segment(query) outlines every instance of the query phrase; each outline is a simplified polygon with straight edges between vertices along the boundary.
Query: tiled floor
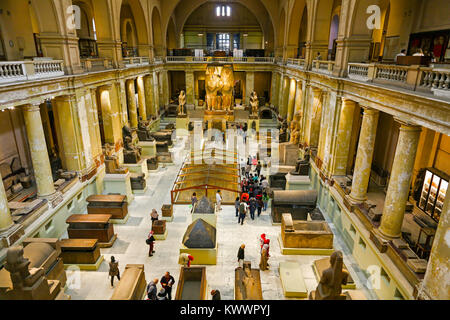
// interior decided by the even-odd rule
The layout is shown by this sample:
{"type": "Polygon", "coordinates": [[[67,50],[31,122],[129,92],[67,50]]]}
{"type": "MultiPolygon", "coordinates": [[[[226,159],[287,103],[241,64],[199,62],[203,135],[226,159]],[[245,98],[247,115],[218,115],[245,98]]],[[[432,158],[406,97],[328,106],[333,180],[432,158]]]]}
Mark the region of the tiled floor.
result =
{"type": "MultiPolygon", "coordinates": [[[[174,206],[174,221],[167,224],[168,235],[166,240],[157,241],[155,248],[156,252],[153,257],[148,257],[148,247],[145,243],[146,237],[151,227],[151,222],[149,214],[152,208],[156,208],[160,212],[161,205],[170,203],[170,191],[181,164],[178,164],[164,168],[160,168],[158,172],[150,174],[147,181],[148,191],[143,195],[136,195],[135,199],[129,207],[130,218],[125,225],[114,225],[118,238],[112,248],[100,249],[105,258],[98,271],[67,271],[69,287],[66,291],[74,299],[109,299],[113,293],[108,276],[108,262],[112,254],[120,262],[119,267],[122,272],[126,264],[144,264],[147,282],[155,277],[160,278],[168,270],[178,282],[180,267],[177,262],[182,238],[187,227],[191,222],[191,217],[189,213],[189,206],[180,205],[174,206]]],[[[312,265],[313,261],[324,256],[287,256],[281,255],[277,238],[280,232],[280,226],[273,226],[268,212],[264,212],[260,217],[253,220],[247,219],[243,226],[237,224],[234,206],[222,206],[223,210],[219,214],[217,224],[217,236],[218,246],[217,265],[207,267],[207,281],[210,289],[219,289],[223,299],[234,299],[234,270],[237,266],[237,252],[239,247],[243,242],[246,246],[244,259],[252,261],[252,267],[258,267],[259,261],[259,252],[258,239],[263,232],[271,241],[270,256],[270,269],[261,273],[261,281],[264,299],[285,299],[279,277],[278,266],[280,261],[293,261],[299,263],[308,291],[315,290],[317,282],[312,265]]],[[[358,288],[362,288],[359,276],[355,270],[355,265],[349,258],[341,240],[335,235],[335,248],[343,251],[346,264],[356,283],[358,288]]],[[[174,147],[181,150],[185,144],[181,143],[174,147]]],[[[172,295],[175,296],[177,282],[175,283],[172,295]]]]}

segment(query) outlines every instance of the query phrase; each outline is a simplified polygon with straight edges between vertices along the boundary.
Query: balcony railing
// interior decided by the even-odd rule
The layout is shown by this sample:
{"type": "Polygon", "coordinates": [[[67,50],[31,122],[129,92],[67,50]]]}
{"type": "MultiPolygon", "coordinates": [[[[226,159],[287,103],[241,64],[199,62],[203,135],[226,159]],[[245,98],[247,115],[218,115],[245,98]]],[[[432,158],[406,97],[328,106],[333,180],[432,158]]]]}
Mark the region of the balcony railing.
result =
{"type": "Polygon", "coordinates": [[[312,67],[312,71],[325,74],[332,74],[334,68],[335,62],[333,61],[313,60],[312,67]]]}
{"type": "Polygon", "coordinates": [[[348,63],[348,76],[350,79],[367,82],[382,83],[402,87],[410,90],[426,92],[431,91],[434,95],[442,97],[450,98],[450,69],[434,69],[429,67],[409,66],[405,66],[378,64],[348,63]]]}
{"type": "Polygon", "coordinates": [[[23,61],[10,61],[0,62],[0,83],[4,83],[21,81],[41,79],[55,77],[64,75],[63,62],[62,60],[58,60],[42,59],[43,60],[23,61]]]}
{"type": "Polygon", "coordinates": [[[134,67],[138,66],[149,65],[150,63],[150,58],[148,57],[128,57],[123,59],[126,68],[130,67],[134,67]]]}
{"type": "Polygon", "coordinates": [[[110,59],[105,58],[84,58],[86,59],[81,59],[82,68],[87,72],[98,71],[107,70],[112,68],[112,64],[110,59]]]}
{"type": "Polygon", "coordinates": [[[305,59],[300,59],[288,58],[287,61],[287,66],[293,67],[296,68],[303,70],[305,69],[305,59]]]}
{"type": "Polygon", "coordinates": [[[205,57],[183,56],[168,56],[166,59],[167,63],[204,63],[211,62],[234,63],[249,63],[274,64],[274,57],[205,57]]]}

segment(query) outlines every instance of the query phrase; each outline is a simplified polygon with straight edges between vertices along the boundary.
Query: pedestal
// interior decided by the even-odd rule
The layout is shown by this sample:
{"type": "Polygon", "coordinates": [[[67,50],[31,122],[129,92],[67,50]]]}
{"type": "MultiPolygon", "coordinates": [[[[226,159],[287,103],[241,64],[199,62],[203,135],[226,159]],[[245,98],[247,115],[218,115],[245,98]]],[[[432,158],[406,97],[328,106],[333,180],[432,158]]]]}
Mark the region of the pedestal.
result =
{"type": "Polygon", "coordinates": [[[165,240],[167,237],[168,231],[167,228],[163,234],[154,234],[154,236],[155,240],[165,240]]]}
{"type": "Polygon", "coordinates": [[[189,134],[188,128],[189,126],[189,118],[186,116],[178,116],[176,119],[176,136],[179,137],[184,136],[188,136],[189,134]]]}
{"type": "Polygon", "coordinates": [[[216,244],[215,248],[188,248],[182,244],[179,250],[179,253],[187,253],[193,256],[195,258],[194,259],[191,263],[191,265],[216,265],[217,257],[217,253],[218,245],[216,240],[216,244]]]}
{"type": "Polygon", "coordinates": [[[287,142],[288,143],[283,143],[279,145],[279,163],[282,164],[291,166],[295,166],[297,161],[299,157],[299,149],[297,145],[287,142]]]}
{"type": "Polygon", "coordinates": [[[286,178],[286,190],[307,190],[311,189],[311,181],[308,175],[292,175],[288,173],[285,178],[286,178]]]}
{"type": "Polygon", "coordinates": [[[142,152],[141,153],[142,157],[152,157],[156,156],[156,140],[152,141],[139,141],[138,146],[142,148],[142,152]]]}
{"type": "Polygon", "coordinates": [[[122,194],[127,196],[127,201],[129,205],[133,201],[134,197],[131,186],[130,177],[132,173],[129,172],[125,174],[106,174],[103,181],[104,183],[104,194],[113,193],[122,194]]]}
{"type": "Polygon", "coordinates": [[[334,247],[329,249],[315,248],[285,248],[282,240],[281,235],[279,235],[278,238],[281,254],[286,255],[326,255],[330,256],[334,251],[334,247]]]}
{"type": "Polygon", "coordinates": [[[260,120],[256,117],[250,116],[247,123],[248,128],[250,131],[253,127],[253,123],[255,123],[254,128],[255,131],[258,132],[259,132],[260,124],[260,120]]]}
{"type": "Polygon", "coordinates": [[[148,188],[147,184],[144,189],[132,189],[133,194],[145,194],[148,188]]]}
{"type": "Polygon", "coordinates": [[[134,164],[124,164],[121,166],[128,168],[130,172],[134,173],[139,174],[139,175],[144,174],[144,178],[147,179],[148,177],[148,173],[147,162],[145,158],[143,159],[141,159],[138,163],[134,164]]]}
{"type": "Polygon", "coordinates": [[[301,270],[300,265],[296,262],[289,262],[283,261],[279,263],[279,272],[283,290],[285,297],[307,298],[307,289],[301,270]]]}

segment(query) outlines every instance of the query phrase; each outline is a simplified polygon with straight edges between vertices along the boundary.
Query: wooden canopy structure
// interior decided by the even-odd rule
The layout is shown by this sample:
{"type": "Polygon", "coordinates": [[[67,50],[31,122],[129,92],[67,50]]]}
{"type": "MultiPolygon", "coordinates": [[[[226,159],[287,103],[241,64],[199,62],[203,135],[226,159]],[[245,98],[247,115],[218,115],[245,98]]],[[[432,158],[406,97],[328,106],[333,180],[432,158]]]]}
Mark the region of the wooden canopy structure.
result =
{"type": "Polygon", "coordinates": [[[221,190],[223,204],[234,204],[235,199],[239,196],[240,190],[240,185],[239,164],[237,158],[237,154],[229,151],[214,149],[210,150],[205,150],[196,153],[192,152],[188,156],[178,174],[171,191],[171,200],[172,204],[190,204],[192,195],[195,191],[199,200],[204,196],[208,197],[212,203],[215,203],[215,195],[217,190],[221,190]]]}

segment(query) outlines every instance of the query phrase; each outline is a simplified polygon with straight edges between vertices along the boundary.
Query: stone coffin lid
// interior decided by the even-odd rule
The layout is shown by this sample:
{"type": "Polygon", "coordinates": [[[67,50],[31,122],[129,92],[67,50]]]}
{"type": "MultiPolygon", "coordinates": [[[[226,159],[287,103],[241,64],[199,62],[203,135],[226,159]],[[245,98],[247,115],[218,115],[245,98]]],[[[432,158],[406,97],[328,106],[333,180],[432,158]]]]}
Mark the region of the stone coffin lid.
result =
{"type": "Polygon", "coordinates": [[[198,219],[191,223],[188,227],[184,235],[183,240],[183,244],[188,248],[215,248],[216,242],[216,228],[215,228],[202,219],[198,219]]]}
{"type": "Polygon", "coordinates": [[[315,206],[316,204],[318,194],[316,190],[274,190],[273,193],[273,202],[278,205],[281,204],[298,205],[302,205],[315,206]]]}
{"type": "Polygon", "coordinates": [[[214,207],[210,201],[205,195],[197,204],[195,208],[194,213],[201,213],[214,214],[214,207]]]}
{"type": "Polygon", "coordinates": [[[40,267],[43,265],[48,258],[55,250],[50,244],[44,243],[30,243],[24,247],[24,257],[29,259],[30,263],[29,268],[40,267]]]}

